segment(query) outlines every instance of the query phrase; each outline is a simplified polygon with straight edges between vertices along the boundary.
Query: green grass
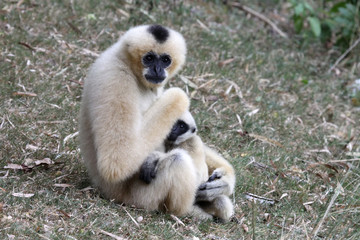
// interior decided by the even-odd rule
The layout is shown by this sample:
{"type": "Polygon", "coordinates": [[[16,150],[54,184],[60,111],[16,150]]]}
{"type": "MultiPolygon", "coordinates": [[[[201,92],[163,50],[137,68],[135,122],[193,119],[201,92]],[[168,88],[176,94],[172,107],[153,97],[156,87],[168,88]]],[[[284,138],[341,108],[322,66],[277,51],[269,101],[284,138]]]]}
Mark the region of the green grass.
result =
{"type": "MultiPolygon", "coordinates": [[[[275,22],[289,32],[289,41],[279,37],[269,26],[237,9],[228,7],[220,1],[172,1],[168,3],[160,1],[43,1],[24,1],[17,8],[17,1],[4,1],[0,3],[0,43],[1,47],[0,80],[0,239],[111,239],[104,231],[129,239],[334,239],[358,239],[360,235],[360,184],[359,157],[350,157],[349,153],[359,154],[360,114],[359,108],[352,105],[349,87],[360,75],[359,57],[354,53],[360,51],[358,46],[338,67],[339,72],[328,74],[327,70],[342,53],[327,49],[315,42],[303,49],[290,30],[290,21],[275,22]],[[169,215],[121,206],[102,198],[96,189],[82,190],[90,185],[85,168],[81,161],[77,137],[65,138],[78,131],[78,115],[82,86],[87,70],[97,55],[117,40],[120,34],[132,26],[157,22],[169,26],[181,32],[187,40],[188,48],[187,62],[180,74],[202,88],[196,89],[186,85],[177,75],[168,85],[182,87],[192,96],[191,109],[199,127],[199,134],[206,143],[223,154],[236,168],[237,184],[234,196],[235,214],[230,223],[198,222],[188,217],[180,218],[184,225],[179,223],[169,215]],[[55,164],[38,166],[29,171],[5,169],[8,164],[24,164],[28,159],[39,160],[49,157],[55,164]],[[278,200],[274,205],[253,203],[244,197],[246,192],[278,200]],[[337,183],[341,184],[343,190],[331,205],[337,183]],[[329,210],[315,237],[313,232],[329,206],[329,210]],[[12,196],[18,192],[35,194],[29,198],[12,196]],[[15,96],[14,92],[31,92],[37,96],[15,96]],[[130,217],[143,219],[137,227],[130,217]],[[69,184],[69,187],[59,187],[54,184],[69,184]],[[234,58],[230,63],[223,61],[234,58]],[[340,159],[344,162],[330,162],[340,159]]],[[[273,20],[280,16],[288,20],[289,12],[274,1],[267,7],[260,1],[244,1],[248,5],[273,20]]]]}

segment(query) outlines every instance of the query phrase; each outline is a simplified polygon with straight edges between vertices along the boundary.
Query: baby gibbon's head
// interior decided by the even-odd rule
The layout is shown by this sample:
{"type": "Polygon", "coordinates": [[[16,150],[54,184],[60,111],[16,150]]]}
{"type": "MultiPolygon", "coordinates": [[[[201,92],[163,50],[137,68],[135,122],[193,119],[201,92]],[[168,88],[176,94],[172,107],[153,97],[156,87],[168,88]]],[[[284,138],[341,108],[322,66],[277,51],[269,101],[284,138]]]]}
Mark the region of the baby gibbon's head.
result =
{"type": "Polygon", "coordinates": [[[167,137],[167,140],[175,145],[177,145],[185,141],[190,138],[195,134],[197,129],[195,121],[193,117],[189,111],[186,111],[174,125],[171,130],[171,131],[167,137]]]}
{"type": "Polygon", "coordinates": [[[186,46],[185,41],[181,34],[171,29],[158,25],[142,25],[137,27],[132,28],[125,33],[120,39],[122,43],[122,54],[125,58],[125,60],[139,81],[147,88],[156,88],[165,85],[168,80],[177,73],[185,62],[186,54],[186,46]]]}

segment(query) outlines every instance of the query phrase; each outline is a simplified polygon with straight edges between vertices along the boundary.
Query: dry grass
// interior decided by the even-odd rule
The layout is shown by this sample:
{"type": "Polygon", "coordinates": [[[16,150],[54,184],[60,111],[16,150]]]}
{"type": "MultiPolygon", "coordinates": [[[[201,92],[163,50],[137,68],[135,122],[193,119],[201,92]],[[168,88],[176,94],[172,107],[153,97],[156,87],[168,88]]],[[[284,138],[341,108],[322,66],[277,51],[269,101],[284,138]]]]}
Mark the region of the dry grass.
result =
{"type": "Polygon", "coordinates": [[[1,1],[0,6],[1,83],[0,92],[0,233],[0,239],[221,239],[358,239],[360,235],[360,190],[360,148],[359,139],[360,110],[356,106],[351,86],[360,75],[358,47],[329,75],[326,71],[342,53],[325,49],[316,43],[302,50],[291,32],[287,17],[288,11],[283,3],[265,5],[248,1],[248,6],[268,17],[289,34],[289,40],[282,38],[262,21],[235,8],[229,8],[222,4],[199,1],[172,1],[166,4],[156,0],[143,3],[131,1],[1,1]],[[197,222],[187,217],[177,219],[170,215],[125,207],[102,199],[96,189],[91,189],[84,167],[81,163],[76,134],[79,105],[83,81],[89,66],[97,55],[117,39],[120,34],[131,26],[155,22],[170,26],[183,33],[188,43],[188,59],[185,69],[169,85],[184,88],[192,98],[192,109],[205,142],[222,153],[237,169],[237,185],[234,197],[235,215],[230,223],[197,222]]]}

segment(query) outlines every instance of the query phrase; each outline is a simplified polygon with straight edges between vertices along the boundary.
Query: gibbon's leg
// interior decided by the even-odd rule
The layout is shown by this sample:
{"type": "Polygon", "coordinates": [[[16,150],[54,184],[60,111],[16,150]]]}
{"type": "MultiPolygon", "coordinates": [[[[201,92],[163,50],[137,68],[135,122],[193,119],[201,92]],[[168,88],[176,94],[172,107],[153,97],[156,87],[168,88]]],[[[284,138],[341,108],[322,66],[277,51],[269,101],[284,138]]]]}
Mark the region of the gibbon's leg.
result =
{"type": "Polygon", "coordinates": [[[233,193],[234,188],[235,184],[235,174],[233,168],[228,161],[227,161],[215,151],[204,145],[207,165],[208,165],[210,176],[208,181],[200,185],[197,192],[196,201],[211,201],[220,195],[224,195],[228,196],[233,193]]]}
{"type": "Polygon", "coordinates": [[[234,213],[233,205],[231,201],[228,196],[222,195],[220,195],[211,201],[197,202],[197,203],[202,210],[211,215],[223,221],[228,221],[230,218],[234,213]]]}
{"type": "Polygon", "coordinates": [[[195,195],[197,190],[197,178],[196,171],[191,158],[186,151],[179,149],[175,149],[167,153],[153,152],[146,160],[146,164],[143,164],[140,174],[146,167],[155,168],[156,176],[149,184],[144,183],[139,178],[140,186],[132,189],[133,193],[132,194],[133,200],[144,206],[150,206],[150,209],[157,209],[172,213],[176,215],[182,215],[191,213],[195,199],[195,195]]]}
{"type": "Polygon", "coordinates": [[[205,211],[204,210],[203,208],[196,204],[194,204],[192,210],[190,214],[191,216],[200,220],[213,220],[213,215],[210,214],[205,211]]]}

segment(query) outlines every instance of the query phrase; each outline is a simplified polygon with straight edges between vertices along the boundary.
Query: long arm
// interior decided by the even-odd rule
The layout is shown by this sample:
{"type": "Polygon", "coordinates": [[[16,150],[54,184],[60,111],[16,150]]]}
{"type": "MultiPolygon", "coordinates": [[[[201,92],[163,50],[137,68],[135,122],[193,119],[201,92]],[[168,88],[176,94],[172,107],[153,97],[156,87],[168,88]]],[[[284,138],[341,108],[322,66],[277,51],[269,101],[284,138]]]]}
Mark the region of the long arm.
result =
{"type": "Polygon", "coordinates": [[[136,85],[130,81],[124,86],[124,81],[118,81],[121,77],[126,80],[126,74],[115,69],[104,69],[104,72],[95,72],[89,75],[85,82],[84,97],[84,107],[87,107],[91,121],[91,130],[93,134],[96,148],[96,163],[99,174],[105,181],[115,183],[123,180],[134,174],[139,168],[141,164],[141,159],[146,157],[138,150],[139,146],[139,128],[141,116],[137,103],[139,98],[136,89],[136,85]],[[125,91],[129,92],[126,97],[123,97],[125,91]]]}
{"type": "Polygon", "coordinates": [[[179,118],[189,107],[189,100],[186,94],[181,89],[177,88],[170,88],[164,92],[162,96],[146,111],[143,117],[141,131],[145,146],[146,152],[150,153],[163,143],[166,137],[170,132],[172,127],[179,118]]]}

